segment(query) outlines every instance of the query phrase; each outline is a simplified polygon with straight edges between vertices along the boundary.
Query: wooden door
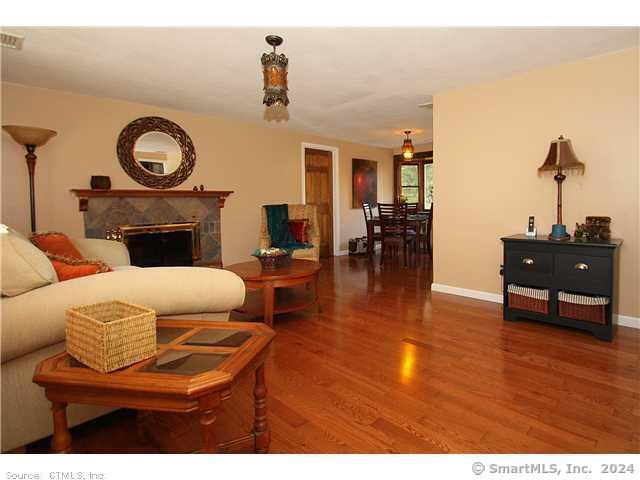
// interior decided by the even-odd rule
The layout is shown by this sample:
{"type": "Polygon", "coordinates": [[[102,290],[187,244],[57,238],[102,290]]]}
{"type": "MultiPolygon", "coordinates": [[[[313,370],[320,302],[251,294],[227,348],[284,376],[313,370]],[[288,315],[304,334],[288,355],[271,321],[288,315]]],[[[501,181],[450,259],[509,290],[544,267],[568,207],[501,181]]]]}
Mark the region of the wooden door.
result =
{"type": "Polygon", "coordinates": [[[333,191],[332,184],[333,170],[332,153],[329,151],[325,151],[313,149],[305,149],[305,178],[306,204],[316,205],[321,237],[320,248],[320,257],[333,256],[333,191]]]}

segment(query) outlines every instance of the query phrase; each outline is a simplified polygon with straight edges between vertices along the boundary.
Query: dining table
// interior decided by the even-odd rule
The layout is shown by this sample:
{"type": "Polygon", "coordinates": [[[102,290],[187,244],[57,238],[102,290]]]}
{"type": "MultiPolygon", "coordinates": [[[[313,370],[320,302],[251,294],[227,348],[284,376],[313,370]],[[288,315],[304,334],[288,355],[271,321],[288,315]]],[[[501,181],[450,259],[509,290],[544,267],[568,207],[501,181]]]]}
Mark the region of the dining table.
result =
{"type": "MultiPolygon", "coordinates": [[[[414,227],[416,232],[416,239],[417,245],[421,245],[422,237],[425,237],[425,241],[423,245],[423,252],[426,253],[429,251],[428,246],[430,232],[428,231],[429,221],[431,213],[429,210],[427,210],[407,215],[406,219],[408,224],[414,227]]],[[[368,243],[367,241],[368,254],[371,255],[374,253],[374,241],[372,241],[374,235],[375,227],[382,225],[379,216],[374,216],[366,221],[367,235],[368,243]]]]}

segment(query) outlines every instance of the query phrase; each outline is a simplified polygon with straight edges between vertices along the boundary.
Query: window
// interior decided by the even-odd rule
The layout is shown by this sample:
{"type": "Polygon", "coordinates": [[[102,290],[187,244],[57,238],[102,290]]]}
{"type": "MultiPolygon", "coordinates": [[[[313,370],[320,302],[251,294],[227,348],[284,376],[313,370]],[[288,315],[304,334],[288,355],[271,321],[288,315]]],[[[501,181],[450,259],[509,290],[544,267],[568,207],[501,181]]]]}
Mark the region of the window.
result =
{"type": "Polygon", "coordinates": [[[418,203],[422,209],[430,209],[433,201],[433,165],[432,152],[417,152],[412,161],[406,161],[399,155],[394,156],[395,174],[395,198],[404,197],[408,203],[418,203]]]}
{"type": "Polygon", "coordinates": [[[423,167],[424,173],[424,209],[430,209],[433,201],[433,163],[424,163],[423,167]]]}
{"type": "Polygon", "coordinates": [[[401,165],[401,188],[400,195],[405,196],[407,203],[419,203],[419,198],[420,187],[419,182],[418,165],[401,165]]]}

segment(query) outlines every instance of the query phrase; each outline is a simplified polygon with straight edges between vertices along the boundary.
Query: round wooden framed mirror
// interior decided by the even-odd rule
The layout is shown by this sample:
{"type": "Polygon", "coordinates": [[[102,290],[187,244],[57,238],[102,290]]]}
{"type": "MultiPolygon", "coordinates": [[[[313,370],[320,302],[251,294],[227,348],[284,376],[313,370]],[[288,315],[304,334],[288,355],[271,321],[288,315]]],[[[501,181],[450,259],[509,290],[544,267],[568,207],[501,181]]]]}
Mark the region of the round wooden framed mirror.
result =
{"type": "Polygon", "coordinates": [[[117,144],[117,154],[122,167],[132,179],[142,185],[150,188],[165,189],[174,187],[184,182],[191,174],[195,165],[196,157],[195,149],[191,139],[185,131],[177,124],[161,117],[142,117],[131,122],[120,133],[117,144]]]}

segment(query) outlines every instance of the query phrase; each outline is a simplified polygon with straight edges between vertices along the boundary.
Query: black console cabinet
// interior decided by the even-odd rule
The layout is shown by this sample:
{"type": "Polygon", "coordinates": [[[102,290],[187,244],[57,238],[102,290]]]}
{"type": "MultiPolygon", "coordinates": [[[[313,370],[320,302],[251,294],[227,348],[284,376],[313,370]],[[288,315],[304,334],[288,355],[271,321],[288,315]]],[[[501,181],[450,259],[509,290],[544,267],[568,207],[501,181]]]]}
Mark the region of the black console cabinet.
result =
{"type": "Polygon", "coordinates": [[[524,235],[516,235],[502,238],[504,246],[504,261],[503,316],[505,320],[515,320],[519,318],[526,318],[589,331],[599,339],[612,341],[614,329],[612,312],[615,302],[615,284],[617,276],[617,267],[618,247],[622,244],[622,240],[614,239],[607,241],[589,241],[572,238],[566,241],[554,241],[544,237],[528,237],[524,235]],[[606,309],[606,324],[602,325],[590,322],[561,317],[558,312],[558,290],[588,295],[610,297],[610,302],[606,309]],[[531,287],[549,289],[549,313],[545,314],[512,308],[508,304],[507,286],[511,283],[531,287]]]}

